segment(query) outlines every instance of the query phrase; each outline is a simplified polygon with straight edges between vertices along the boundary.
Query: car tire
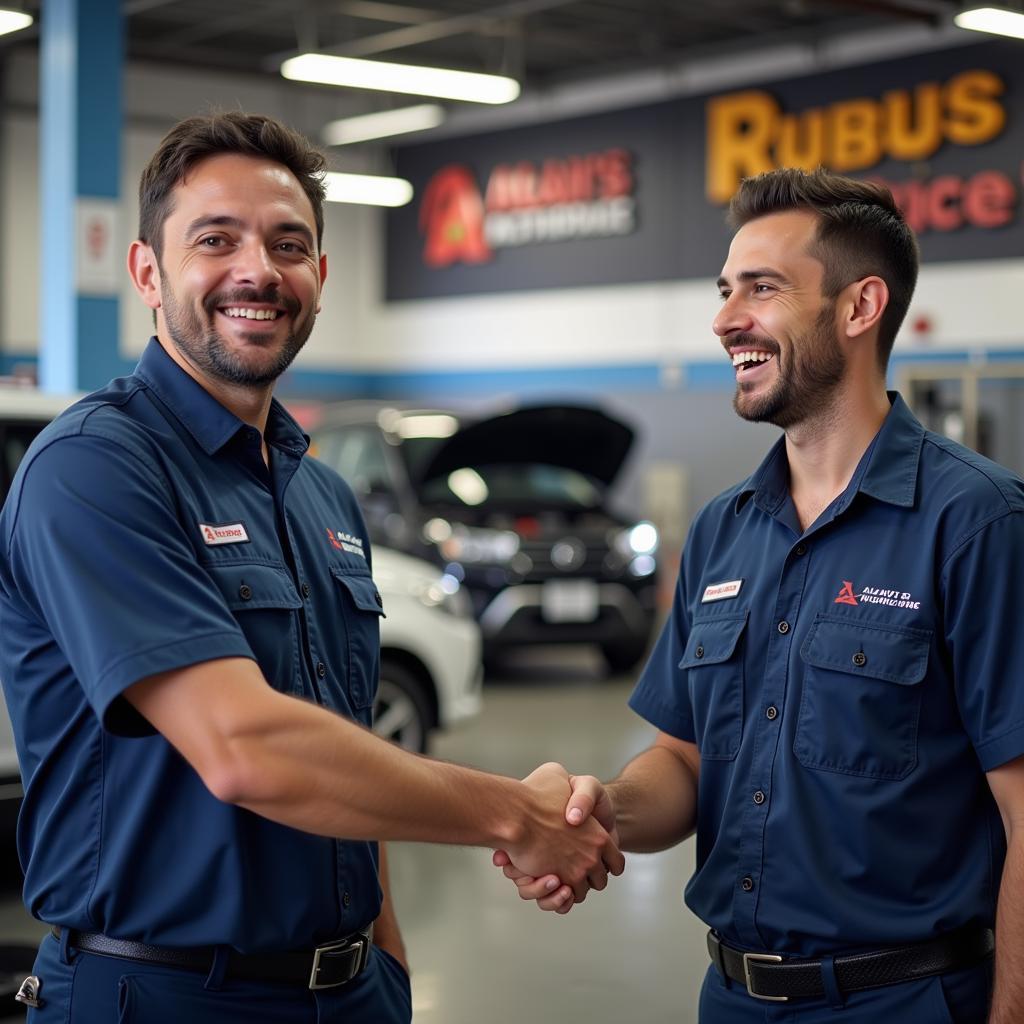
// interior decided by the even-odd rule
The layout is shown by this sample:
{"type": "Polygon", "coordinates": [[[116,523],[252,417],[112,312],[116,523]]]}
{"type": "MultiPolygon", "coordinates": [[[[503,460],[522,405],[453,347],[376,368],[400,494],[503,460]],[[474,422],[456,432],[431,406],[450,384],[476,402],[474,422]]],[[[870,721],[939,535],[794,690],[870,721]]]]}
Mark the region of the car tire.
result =
{"type": "Polygon", "coordinates": [[[612,673],[617,674],[623,674],[638,667],[646,654],[647,646],[646,637],[642,640],[629,640],[601,646],[602,653],[612,673]]]}
{"type": "Polygon", "coordinates": [[[427,753],[432,723],[429,700],[423,681],[402,664],[385,657],[381,663],[379,687],[374,709],[374,732],[386,739],[416,753],[427,753]]]}

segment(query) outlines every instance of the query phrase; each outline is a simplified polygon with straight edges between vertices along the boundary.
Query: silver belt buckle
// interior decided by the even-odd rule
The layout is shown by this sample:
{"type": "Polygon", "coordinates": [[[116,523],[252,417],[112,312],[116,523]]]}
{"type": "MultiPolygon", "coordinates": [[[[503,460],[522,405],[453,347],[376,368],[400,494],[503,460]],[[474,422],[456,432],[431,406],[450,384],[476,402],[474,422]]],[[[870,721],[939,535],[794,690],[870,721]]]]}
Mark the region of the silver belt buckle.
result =
{"type": "Polygon", "coordinates": [[[743,962],[745,982],[748,995],[754,998],[766,1001],[789,1001],[789,996],[770,996],[760,994],[753,990],[750,968],[751,961],[770,963],[781,963],[783,959],[782,955],[751,953],[743,953],[743,962]]]}
{"type": "Polygon", "coordinates": [[[336,942],[317,947],[314,951],[313,961],[308,988],[312,990],[319,990],[339,986],[359,975],[365,967],[369,957],[371,942],[370,936],[359,932],[355,937],[347,937],[336,942]],[[356,968],[348,979],[344,982],[330,982],[322,984],[317,982],[317,978],[320,968],[321,954],[356,948],[360,950],[356,968]]]}

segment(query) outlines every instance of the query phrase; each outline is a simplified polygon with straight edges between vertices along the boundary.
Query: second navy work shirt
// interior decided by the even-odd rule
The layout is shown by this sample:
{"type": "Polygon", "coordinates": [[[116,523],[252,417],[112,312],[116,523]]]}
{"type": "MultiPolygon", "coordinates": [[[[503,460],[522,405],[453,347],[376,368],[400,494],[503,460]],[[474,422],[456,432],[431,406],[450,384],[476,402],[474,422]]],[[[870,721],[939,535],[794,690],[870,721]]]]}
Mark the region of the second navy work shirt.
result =
{"type": "Polygon", "coordinates": [[[807,956],[921,940],[971,923],[993,926],[1005,846],[1003,826],[984,773],[1024,754],[1024,651],[1021,583],[1024,579],[1024,484],[1010,472],[923,428],[894,393],[891,411],[844,492],[803,532],[791,501],[785,443],[781,438],[751,478],[712,501],[691,525],[672,611],[630,705],[665,733],[696,744],[700,752],[696,872],[685,892],[689,907],[728,942],[749,949],[807,956]]]}
{"type": "Polygon", "coordinates": [[[266,430],[270,469],[262,458],[260,433],[230,413],[172,361],[154,338],[133,373],[73,406],[39,436],[22,462],[0,520],[0,668],[26,789],[18,835],[27,906],[38,919],[62,926],[168,946],[229,945],[243,951],[307,948],[370,923],[380,911],[376,844],[333,840],[296,831],[214,798],[185,760],[141,719],[121,694],[145,677],[215,658],[254,658],[271,687],[369,724],[377,677],[381,599],[371,578],[368,539],[353,495],[338,476],[306,455],[308,440],[279,404],[272,403],[266,430]]]}

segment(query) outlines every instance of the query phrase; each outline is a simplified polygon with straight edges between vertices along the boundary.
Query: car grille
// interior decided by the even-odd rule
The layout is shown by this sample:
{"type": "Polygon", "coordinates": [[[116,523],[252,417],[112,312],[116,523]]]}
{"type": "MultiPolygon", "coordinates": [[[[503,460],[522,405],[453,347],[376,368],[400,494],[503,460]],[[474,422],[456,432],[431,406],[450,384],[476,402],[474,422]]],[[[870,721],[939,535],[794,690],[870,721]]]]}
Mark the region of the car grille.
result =
{"type": "Polygon", "coordinates": [[[603,538],[599,539],[567,535],[550,539],[521,541],[520,552],[529,558],[532,566],[521,578],[528,582],[537,582],[552,579],[566,579],[576,577],[601,578],[618,576],[617,572],[611,572],[606,564],[609,548],[603,538]],[[583,546],[579,562],[563,568],[553,563],[552,552],[557,544],[573,538],[583,546]]]}

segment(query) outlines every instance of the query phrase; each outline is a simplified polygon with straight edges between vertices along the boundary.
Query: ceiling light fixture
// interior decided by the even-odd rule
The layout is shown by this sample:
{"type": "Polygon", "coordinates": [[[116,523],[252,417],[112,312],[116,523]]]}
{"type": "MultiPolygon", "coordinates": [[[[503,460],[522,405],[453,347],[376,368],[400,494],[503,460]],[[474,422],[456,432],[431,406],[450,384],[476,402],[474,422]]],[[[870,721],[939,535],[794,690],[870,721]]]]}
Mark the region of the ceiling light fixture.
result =
{"type": "Polygon", "coordinates": [[[33,24],[33,17],[26,13],[9,9],[0,9],[0,35],[11,33],[25,28],[33,24]]]}
{"type": "Polygon", "coordinates": [[[339,146],[423,130],[438,126],[445,120],[444,108],[435,104],[422,104],[413,106],[335,120],[325,125],[321,132],[322,143],[331,146],[339,146]]]}
{"type": "Polygon", "coordinates": [[[411,201],[414,191],[410,182],[400,178],[380,176],[330,172],[325,175],[325,183],[327,190],[326,198],[328,202],[333,202],[392,207],[404,206],[411,201]]]}
{"type": "Polygon", "coordinates": [[[284,61],[281,66],[281,74],[288,79],[330,85],[387,91],[491,104],[506,104],[517,98],[521,88],[514,79],[500,76],[438,68],[407,65],[313,53],[307,53],[284,61]]]}
{"type": "Polygon", "coordinates": [[[962,12],[954,17],[954,23],[961,28],[1024,39],[1024,13],[1004,8],[992,7],[977,7],[962,12]]]}

